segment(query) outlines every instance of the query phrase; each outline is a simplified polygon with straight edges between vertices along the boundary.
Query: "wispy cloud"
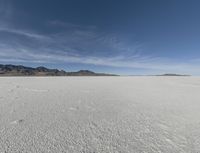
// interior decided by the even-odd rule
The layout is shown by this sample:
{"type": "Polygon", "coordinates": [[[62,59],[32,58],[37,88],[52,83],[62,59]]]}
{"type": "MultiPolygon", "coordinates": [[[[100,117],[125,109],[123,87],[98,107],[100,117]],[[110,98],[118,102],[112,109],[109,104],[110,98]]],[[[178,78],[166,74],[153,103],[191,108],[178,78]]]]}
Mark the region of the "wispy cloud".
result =
{"type": "Polygon", "coordinates": [[[11,48],[8,47],[4,48],[4,53],[0,52],[0,61],[4,62],[33,63],[61,63],[59,62],[66,63],[73,63],[90,64],[94,65],[115,67],[122,68],[138,68],[155,70],[163,72],[171,72],[190,73],[194,73],[198,71],[200,67],[198,65],[194,66],[194,64],[178,63],[170,59],[159,58],[147,57],[143,57],[137,56],[131,60],[127,60],[127,57],[122,56],[104,57],[87,56],[71,55],[67,53],[57,54],[49,52],[45,52],[37,53],[32,49],[25,49],[22,47],[18,50],[11,48]]]}
{"type": "Polygon", "coordinates": [[[22,30],[19,30],[11,28],[0,27],[0,32],[4,32],[11,33],[24,36],[31,38],[40,39],[45,39],[43,40],[48,39],[50,38],[48,37],[46,37],[46,36],[35,33],[22,30]]]}
{"type": "Polygon", "coordinates": [[[59,20],[53,20],[48,22],[47,21],[48,26],[52,26],[61,28],[70,29],[70,30],[73,29],[85,29],[92,30],[97,29],[97,27],[93,25],[88,25],[90,26],[87,25],[85,26],[72,23],[68,22],[64,22],[59,20]]]}
{"type": "Polygon", "coordinates": [[[142,48],[142,44],[137,42],[128,43],[121,38],[118,37],[113,34],[104,33],[99,31],[97,27],[89,26],[84,27],[79,25],[57,21],[53,21],[48,24],[59,27],[62,26],[66,29],[59,32],[42,34],[33,31],[29,31],[20,29],[11,28],[12,26],[4,27],[6,26],[0,26],[0,33],[5,33],[10,34],[6,42],[5,38],[0,36],[0,61],[8,63],[50,63],[70,63],[89,64],[99,66],[104,66],[126,68],[138,68],[156,70],[164,72],[173,72],[192,73],[197,71],[200,67],[192,63],[184,63],[176,61],[175,60],[161,57],[155,57],[151,55],[146,55],[144,56],[141,52],[142,48]]]}

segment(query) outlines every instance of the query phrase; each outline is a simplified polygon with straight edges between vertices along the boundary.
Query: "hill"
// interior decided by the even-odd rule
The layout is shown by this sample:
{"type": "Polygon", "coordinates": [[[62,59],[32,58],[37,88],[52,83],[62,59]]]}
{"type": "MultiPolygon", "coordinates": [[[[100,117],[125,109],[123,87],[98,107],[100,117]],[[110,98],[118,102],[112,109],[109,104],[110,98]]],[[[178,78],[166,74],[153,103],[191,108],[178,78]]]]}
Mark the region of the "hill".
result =
{"type": "Polygon", "coordinates": [[[159,76],[189,76],[191,75],[179,74],[167,73],[166,74],[156,75],[159,76]]]}
{"type": "Polygon", "coordinates": [[[0,64],[0,76],[117,76],[113,74],[100,73],[96,73],[88,70],[82,70],[75,72],[67,72],[63,70],[54,69],[50,69],[45,67],[39,66],[41,67],[31,68],[33,67],[28,67],[20,65],[4,65],[0,64]]]}

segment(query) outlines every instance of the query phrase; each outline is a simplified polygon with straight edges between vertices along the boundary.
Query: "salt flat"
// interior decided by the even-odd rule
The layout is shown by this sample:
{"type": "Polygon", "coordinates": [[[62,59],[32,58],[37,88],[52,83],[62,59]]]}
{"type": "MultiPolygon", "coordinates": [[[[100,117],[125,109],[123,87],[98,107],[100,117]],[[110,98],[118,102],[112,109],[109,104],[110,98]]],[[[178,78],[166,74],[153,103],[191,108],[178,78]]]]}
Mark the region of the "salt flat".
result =
{"type": "Polygon", "coordinates": [[[195,153],[200,152],[200,78],[196,77],[0,77],[0,152],[5,153],[22,153],[26,152],[33,153],[49,152],[54,153],[64,152],[75,153],[142,153],[146,152],[151,153],[195,153]]]}

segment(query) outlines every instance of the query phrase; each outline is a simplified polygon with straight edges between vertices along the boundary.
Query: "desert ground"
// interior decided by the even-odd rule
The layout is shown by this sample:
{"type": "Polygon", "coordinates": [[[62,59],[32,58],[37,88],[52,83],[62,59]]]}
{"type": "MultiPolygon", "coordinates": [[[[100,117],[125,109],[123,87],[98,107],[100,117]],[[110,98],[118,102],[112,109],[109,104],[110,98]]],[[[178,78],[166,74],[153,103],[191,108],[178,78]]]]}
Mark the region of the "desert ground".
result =
{"type": "Polygon", "coordinates": [[[200,152],[200,77],[166,77],[150,76],[144,77],[140,77],[0,77],[0,153],[58,153],[62,152],[71,153],[196,153],[200,152]]]}

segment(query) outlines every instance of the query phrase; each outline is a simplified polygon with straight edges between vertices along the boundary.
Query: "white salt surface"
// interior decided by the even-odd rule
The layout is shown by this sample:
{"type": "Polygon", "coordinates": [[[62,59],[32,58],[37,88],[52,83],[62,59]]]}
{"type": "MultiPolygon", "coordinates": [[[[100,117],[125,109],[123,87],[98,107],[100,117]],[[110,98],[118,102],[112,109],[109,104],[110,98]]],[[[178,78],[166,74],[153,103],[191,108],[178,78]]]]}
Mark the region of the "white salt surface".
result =
{"type": "Polygon", "coordinates": [[[0,153],[58,153],[62,152],[75,153],[173,153],[196,153],[200,152],[200,78],[196,77],[0,77],[0,153]]]}

